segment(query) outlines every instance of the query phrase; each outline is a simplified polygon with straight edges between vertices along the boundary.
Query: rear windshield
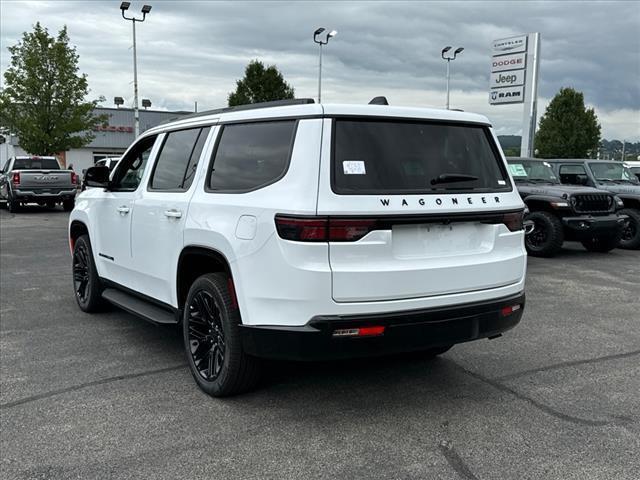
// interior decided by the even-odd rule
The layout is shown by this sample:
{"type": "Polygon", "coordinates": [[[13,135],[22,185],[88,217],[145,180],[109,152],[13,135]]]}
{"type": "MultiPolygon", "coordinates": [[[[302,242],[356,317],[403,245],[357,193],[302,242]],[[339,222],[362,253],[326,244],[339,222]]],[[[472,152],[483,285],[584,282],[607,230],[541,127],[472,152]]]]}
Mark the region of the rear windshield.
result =
{"type": "Polygon", "coordinates": [[[41,158],[17,158],[14,162],[13,169],[16,170],[42,169],[47,170],[59,170],[60,168],[58,163],[55,159],[41,158]]]}
{"type": "Polygon", "coordinates": [[[480,125],[434,123],[414,121],[402,121],[346,119],[334,119],[332,184],[334,192],[344,194],[415,193],[504,191],[511,189],[506,171],[489,135],[487,128],[480,125]]]}

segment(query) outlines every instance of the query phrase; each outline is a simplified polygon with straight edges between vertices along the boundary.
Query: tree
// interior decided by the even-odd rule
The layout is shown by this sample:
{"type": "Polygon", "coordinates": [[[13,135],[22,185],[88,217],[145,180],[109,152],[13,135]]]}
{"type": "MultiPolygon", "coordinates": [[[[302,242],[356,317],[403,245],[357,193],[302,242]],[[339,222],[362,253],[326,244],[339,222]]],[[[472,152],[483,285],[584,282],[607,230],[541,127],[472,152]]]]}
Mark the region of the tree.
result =
{"type": "Polygon", "coordinates": [[[94,138],[92,131],[94,127],[106,121],[106,116],[94,116],[92,112],[102,98],[92,101],[84,101],[89,90],[86,74],[78,74],[78,56],[74,47],[70,46],[66,26],[61,29],[55,39],[38,21],[31,32],[24,32],[20,42],[8,48],[11,55],[11,62],[4,75],[5,87],[0,94],[0,126],[19,136],[21,147],[29,153],[39,155],[49,155],[86,145],[94,138]]]}
{"type": "Polygon", "coordinates": [[[539,129],[535,138],[535,147],[538,151],[538,156],[544,158],[585,158],[597,151],[599,145],[601,128],[596,115],[594,109],[585,107],[583,93],[570,88],[562,88],[552,100],[540,120],[539,129]]]}
{"type": "Polygon", "coordinates": [[[245,69],[245,74],[244,78],[236,82],[236,90],[228,95],[228,105],[233,106],[294,98],[294,88],[289,85],[275,66],[269,66],[265,68],[264,64],[257,60],[252,60],[245,69]]]}

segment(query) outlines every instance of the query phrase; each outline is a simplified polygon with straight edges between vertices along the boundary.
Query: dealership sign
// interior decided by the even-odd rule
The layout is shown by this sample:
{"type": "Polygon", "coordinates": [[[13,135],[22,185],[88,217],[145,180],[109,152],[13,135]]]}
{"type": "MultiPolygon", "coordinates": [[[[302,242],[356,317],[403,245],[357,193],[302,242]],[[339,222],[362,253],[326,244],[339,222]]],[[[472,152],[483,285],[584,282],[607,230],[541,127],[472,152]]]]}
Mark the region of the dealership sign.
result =
{"type": "Polygon", "coordinates": [[[532,140],[535,133],[539,55],[539,48],[540,42],[539,33],[531,33],[495,40],[491,43],[490,83],[489,88],[489,104],[495,105],[524,103],[523,116],[523,131],[521,149],[521,156],[532,156],[532,140]]]}
{"type": "Polygon", "coordinates": [[[132,133],[134,130],[132,126],[110,125],[98,125],[93,128],[94,131],[109,132],[113,132],[132,133]]]}

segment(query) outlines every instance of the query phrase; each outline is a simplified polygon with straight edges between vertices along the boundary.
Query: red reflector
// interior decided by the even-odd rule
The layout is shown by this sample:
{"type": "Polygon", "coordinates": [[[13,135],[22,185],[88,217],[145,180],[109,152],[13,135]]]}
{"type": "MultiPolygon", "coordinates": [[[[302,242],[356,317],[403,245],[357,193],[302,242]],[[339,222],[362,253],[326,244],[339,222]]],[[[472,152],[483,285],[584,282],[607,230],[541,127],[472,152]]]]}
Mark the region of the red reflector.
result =
{"type": "Polygon", "coordinates": [[[358,336],[374,336],[381,335],[385,332],[385,327],[383,326],[372,326],[370,327],[362,327],[358,329],[358,336]]]}
{"type": "Polygon", "coordinates": [[[502,316],[506,316],[510,315],[521,308],[519,304],[516,305],[503,307],[501,310],[501,314],[502,316]]]}

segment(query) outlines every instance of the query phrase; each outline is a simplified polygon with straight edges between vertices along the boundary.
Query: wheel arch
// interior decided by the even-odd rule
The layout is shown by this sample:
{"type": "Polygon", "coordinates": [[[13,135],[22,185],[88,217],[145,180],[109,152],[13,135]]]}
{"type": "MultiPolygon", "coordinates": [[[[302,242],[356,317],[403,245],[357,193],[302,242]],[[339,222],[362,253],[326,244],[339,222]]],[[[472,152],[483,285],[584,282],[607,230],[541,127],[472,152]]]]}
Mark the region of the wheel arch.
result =
{"type": "Polygon", "coordinates": [[[75,241],[82,235],[85,234],[89,235],[89,230],[87,225],[83,221],[79,220],[73,220],[69,226],[69,243],[70,249],[72,253],[75,245],[75,241]]]}
{"type": "MultiPolygon", "coordinates": [[[[191,284],[200,276],[208,273],[223,272],[234,282],[233,275],[230,264],[224,254],[217,250],[208,247],[192,246],[187,246],[181,252],[178,261],[176,273],[176,296],[178,308],[182,309],[184,305],[191,284]]],[[[234,290],[233,296],[236,297],[234,290]]]]}

